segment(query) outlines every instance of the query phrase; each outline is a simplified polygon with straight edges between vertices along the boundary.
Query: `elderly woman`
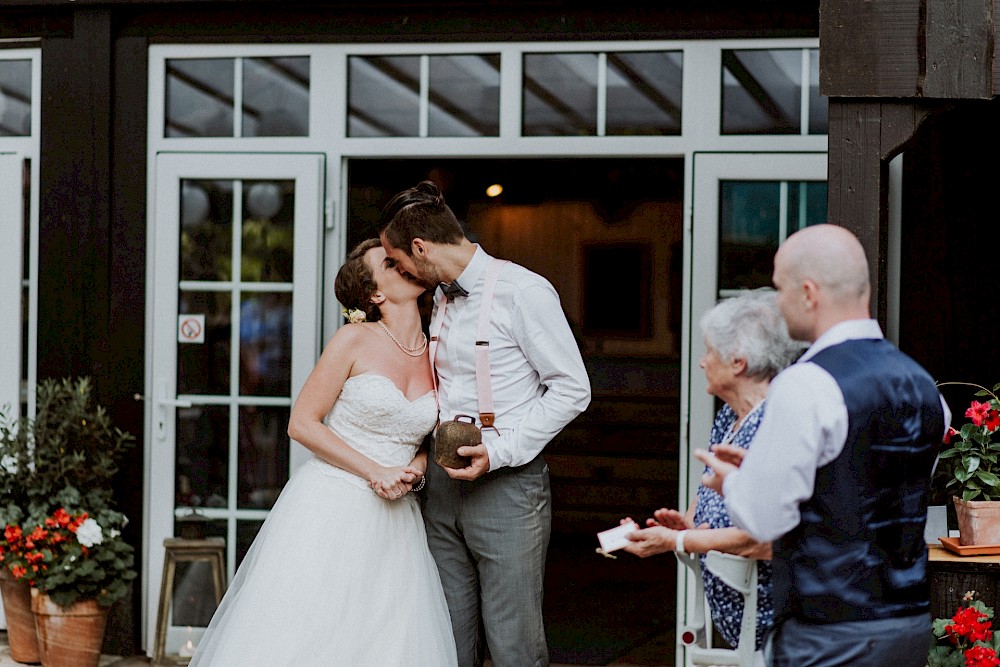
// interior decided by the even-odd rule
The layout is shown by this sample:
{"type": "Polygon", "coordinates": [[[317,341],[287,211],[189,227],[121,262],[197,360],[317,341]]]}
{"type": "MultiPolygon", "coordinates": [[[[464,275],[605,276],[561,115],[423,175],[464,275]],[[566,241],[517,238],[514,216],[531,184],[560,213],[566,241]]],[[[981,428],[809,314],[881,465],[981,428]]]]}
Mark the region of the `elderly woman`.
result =
{"type": "MultiPolygon", "coordinates": [[[[790,339],[772,289],[746,291],[717,304],[700,320],[706,351],[700,362],[708,383],[707,391],[725,402],[716,415],[709,445],[725,444],[748,448],[764,413],[766,396],[771,379],[780,371],[795,360],[804,348],[790,339]]],[[[743,531],[732,526],[721,496],[704,486],[700,486],[695,501],[683,516],[677,510],[659,509],[647,523],[648,527],[632,533],[626,550],[641,557],[677,550],[703,554],[715,550],[758,559],[771,559],[770,543],[758,544],[743,531]]],[[[723,638],[734,648],[738,643],[743,607],[742,597],[703,567],[704,586],[714,624],[723,638]]],[[[770,564],[761,562],[758,571],[757,648],[759,661],[763,640],[773,623],[770,564]]]]}

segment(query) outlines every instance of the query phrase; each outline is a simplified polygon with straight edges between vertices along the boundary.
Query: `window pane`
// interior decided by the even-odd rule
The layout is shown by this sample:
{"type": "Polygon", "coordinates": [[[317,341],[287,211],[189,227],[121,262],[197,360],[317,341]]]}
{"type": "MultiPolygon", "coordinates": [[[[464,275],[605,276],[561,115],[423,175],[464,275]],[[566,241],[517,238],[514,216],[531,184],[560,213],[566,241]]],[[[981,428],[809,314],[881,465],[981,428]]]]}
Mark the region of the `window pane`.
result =
{"type": "Polygon", "coordinates": [[[810,70],[809,121],[809,134],[828,134],[828,98],[819,93],[819,49],[809,50],[810,70]]]}
{"type": "Polygon", "coordinates": [[[767,182],[727,181],[721,183],[719,233],[719,277],[718,286],[720,290],[754,288],[771,284],[771,272],[773,256],[779,241],[780,201],[780,182],[767,182]]]}
{"type": "Polygon", "coordinates": [[[232,137],[234,132],[234,59],[171,59],[166,61],[166,137],[232,137]]]}
{"type": "Polygon", "coordinates": [[[722,129],[723,134],[794,134],[800,132],[802,50],[722,50],[723,74],[722,129]]]}
{"type": "Polygon", "coordinates": [[[607,53],[607,96],[606,135],[675,135],[681,132],[681,108],[682,54],[678,52],[653,52],[649,53],[607,53]]]}
{"type": "Polygon", "coordinates": [[[227,507],[227,493],[229,426],[229,408],[222,406],[199,406],[190,408],[178,408],[177,418],[176,481],[176,506],[227,507]]]}
{"type": "Polygon", "coordinates": [[[243,105],[242,137],[262,136],[277,136],[281,137],[308,136],[309,125],[310,61],[308,56],[279,58],[248,58],[243,61],[243,105]]]}
{"type": "Polygon", "coordinates": [[[246,294],[242,299],[240,315],[240,394],[246,396],[286,396],[290,394],[292,310],[292,294],[288,292],[246,294]]]}
{"type": "Polygon", "coordinates": [[[271,509],[288,477],[290,440],[286,433],[291,410],[286,407],[275,407],[247,406],[240,408],[238,482],[238,504],[240,508],[271,509]]]}
{"type": "Polygon", "coordinates": [[[793,182],[723,181],[721,187],[719,229],[719,290],[749,289],[770,285],[774,254],[784,237],[806,226],[825,223],[827,216],[827,182],[793,182]],[[783,189],[785,193],[784,207],[781,200],[783,189]]]}
{"type": "Polygon", "coordinates": [[[789,201],[788,210],[789,221],[788,226],[789,234],[810,225],[822,224],[827,221],[827,194],[828,190],[826,182],[793,182],[788,184],[788,197],[789,201]]]}
{"type": "Polygon", "coordinates": [[[31,60],[0,60],[0,136],[30,136],[31,130],[31,60]]]}
{"type": "Polygon", "coordinates": [[[348,136],[357,137],[400,136],[419,136],[419,56],[371,57],[352,56],[348,60],[348,136]]]}
{"type": "Polygon", "coordinates": [[[256,282],[292,282],[294,231],[294,181],[288,180],[274,181],[245,181],[243,189],[244,193],[242,240],[241,277],[243,281],[256,282]]]}
{"type": "Polygon", "coordinates": [[[181,280],[199,280],[226,281],[232,278],[232,239],[233,189],[231,181],[217,181],[183,180],[181,186],[181,205],[180,274],[181,280]]]}
{"type": "Polygon", "coordinates": [[[229,362],[230,357],[231,305],[231,294],[227,292],[199,292],[181,291],[179,299],[179,315],[200,315],[204,317],[204,343],[178,343],[178,365],[177,390],[179,394],[228,394],[230,377],[229,362]]]}
{"type": "Polygon", "coordinates": [[[263,524],[262,520],[238,520],[236,523],[236,566],[239,567],[263,524]]]}
{"type": "Polygon", "coordinates": [[[428,132],[429,136],[499,136],[499,106],[500,56],[496,54],[483,55],[429,56],[429,89],[428,132]]]}
{"type": "Polygon", "coordinates": [[[555,136],[596,135],[598,55],[590,53],[568,54],[537,54],[524,56],[523,77],[524,106],[523,117],[523,135],[528,136],[555,136]]]}

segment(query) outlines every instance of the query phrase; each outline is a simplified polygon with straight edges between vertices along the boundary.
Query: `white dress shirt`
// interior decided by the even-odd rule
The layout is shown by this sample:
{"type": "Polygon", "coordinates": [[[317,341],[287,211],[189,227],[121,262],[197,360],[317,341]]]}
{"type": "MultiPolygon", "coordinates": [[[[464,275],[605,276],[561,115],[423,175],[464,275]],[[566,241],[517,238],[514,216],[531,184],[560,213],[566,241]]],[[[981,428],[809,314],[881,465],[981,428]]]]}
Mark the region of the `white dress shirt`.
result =
{"type": "MultiPolygon", "coordinates": [[[[840,387],[829,373],[809,360],[820,351],[848,340],[884,338],[876,320],[851,320],[834,325],[814,342],[798,362],[781,372],[771,383],[767,396],[767,410],[755,437],[753,446],[739,469],[727,476],[723,485],[725,503],[734,524],[748,532],[754,539],[764,542],[777,539],[797,526],[800,521],[799,504],[813,496],[816,470],[839,456],[845,444],[848,430],[848,412],[840,387]]],[[[950,425],[951,413],[942,396],[945,430],[950,425]]]]}
{"type": "MultiPolygon", "coordinates": [[[[504,466],[520,466],[533,460],[556,434],[586,408],[591,398],[590,382],[581,356],[554,288],[545,278],[513,263],[506,263],[499,274],[491,313],[489,354],[492,392],[499,435],[491,429],[483,429],[483,441],[489,453],[491,471],[504,466]]],[[[478,246],[475,254],[457,281],[470,294],[434,308],[431,330],[435,329],[438,319],[444,315],[434,362],[438,375],[438,391],[441,421],[449,420],[460,414],[474,416],[480,427],[474,354],[485,269],[492,258],[478,246]]],[[[435,304],[441,303],[439,287],[435,304]]]]}

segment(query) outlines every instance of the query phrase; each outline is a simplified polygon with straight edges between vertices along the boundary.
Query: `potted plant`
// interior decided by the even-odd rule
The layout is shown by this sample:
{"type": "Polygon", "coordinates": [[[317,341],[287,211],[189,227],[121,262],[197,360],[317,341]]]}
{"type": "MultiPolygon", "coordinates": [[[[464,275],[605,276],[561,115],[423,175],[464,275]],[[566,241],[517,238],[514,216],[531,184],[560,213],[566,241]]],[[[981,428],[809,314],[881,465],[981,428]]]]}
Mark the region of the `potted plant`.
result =
{"type": "Polygon", "coordinates": [[[1000,383],[991,389],[973,383],[949,382],[940,385],[965,385],[977,388],[976,396],[988,399],[982,402],[974,399],[964,414],[970,420],[958,430],[950,427],[945,440],[945,449],[939,455],[939,465],[946,480],[945,488],[952,497],[959,526],[961,545],[1000,545],[1000,401],[996,393],[1000,388],[1000,383]]]}
{"type": "Polygon", "coordinates": [[[6,513],[4,567],[16,580],[29,582],[41,660],[46,667],[97,665],[108,610],[113,603],[126,595],[134,573],[134,550],[120,535],[127,519],[114,508],[111,481],[122,455],[131,444],[132,436],[114,427],[104,408],[95,403],[89,378],[42,381],[37,387],[35,416],[19,420],[15,437],[22,440],[26,453],[21,467],[25,511],[6,513]],[[77,630],[86,632],[86,637],[66,634],[77,630]]]}

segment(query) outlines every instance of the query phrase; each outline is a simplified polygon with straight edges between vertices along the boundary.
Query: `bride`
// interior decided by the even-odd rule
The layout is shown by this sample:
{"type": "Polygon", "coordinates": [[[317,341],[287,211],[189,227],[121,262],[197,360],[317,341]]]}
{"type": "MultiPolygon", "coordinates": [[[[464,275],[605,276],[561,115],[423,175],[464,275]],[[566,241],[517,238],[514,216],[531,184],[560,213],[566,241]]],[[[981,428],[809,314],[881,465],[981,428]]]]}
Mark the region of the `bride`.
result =
{"type": "Polygon", "coordinates": [[[457,663],[450,620],[437,569],[427,547],[416,491],[423,487],[428,454],[419,445],[437,421],[437,403],[416,299],[425,289],[399,274],[376,238],[361,243],[349,254],[335,281],[336,296],[356,322],[364,312],[366,321],[345,325],[329,341],[292,408],[288,434],[316,455],[294,472],[249,550],[190,663],[194,667],[422,666],[446,667],[457,663]]]}

